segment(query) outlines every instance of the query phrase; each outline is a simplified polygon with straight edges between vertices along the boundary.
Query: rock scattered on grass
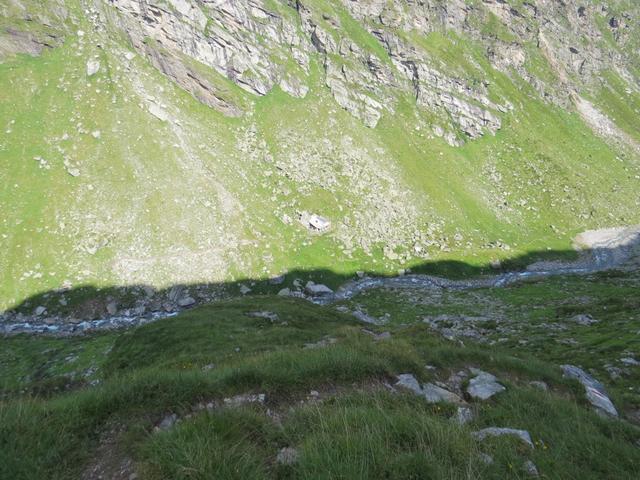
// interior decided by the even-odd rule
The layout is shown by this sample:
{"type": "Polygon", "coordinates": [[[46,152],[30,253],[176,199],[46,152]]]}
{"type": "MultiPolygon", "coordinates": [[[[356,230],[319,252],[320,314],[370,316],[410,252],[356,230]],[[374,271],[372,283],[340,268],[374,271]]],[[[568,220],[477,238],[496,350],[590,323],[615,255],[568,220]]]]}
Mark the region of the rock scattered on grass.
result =
{"type": "Polygon", "coordinates": [[[472,436],[478,440],[482,441],[489,437],[501,436],[508,435],[515,436],[530,447],[534,449],[534,445],[528,431],[510,428],[493,427],[489,427],[475,432],[472,432],[472,436]]]}
{"type": "Polygon", "coordinates": [[[87,76],[91,77],[92,76],[96,74],[100,69],[100,63],[98,60],[92,59],[87,62],[86,66],[86,70],[87,76]]]}
{"type": "Polygon", "coordinates": [[[331,345],[337,343],[337,339],[333,337],[326,337],[321,340],[317,342],[313,343],[308,343],[304,344],[303,348],[306,349],[310,349],[323,348],[331,345]]]}
{"type": "Polygon", "coordinates": [[[362,332],[367,334],[373,337],[374,341],[378,341],[390,339],[392,337],[391,333],[387,331],[380,333],[379,334],[367,329],[362,329],[362,332]]]}
{"type": "Polygon", "coordinates": [[[298,453],[296,449],[289,447],[283,447],[278,453],[276,459],[277,463],[284,465],[292,465],[296,463],[298,459],[298,453]]]}
{"type": "Polygon", "coordinates": [[[524,469],[529,476],[537,477],[539,476],[539,472],[536,466],[531,460],[527,460],[523,465],[524,469]]]}
{"type": "Polygon", "coordinates": [[[628,366],[640,366],[640,361],[636,360],[635,358],[629,357],[625,357],[620,359],[620,362],[628,366]]]}
{"type": "Polygon", "coordinates": [[[451,392],[437,385],[430,383],[426,383],[422,389],[422,393],[427,402],[432,403],[444,402],[451,403],[459,404],[464,403],[462,399],[454,393],[451,392]]]}
{"type": "Polygon", "coordinates": [[[269,284],[274,285],[281,285],[285,280],[285,275],[279,275],[269,279],[269,284]]]}
{"type": "Polygon", "coordinates": [[[418,395],[422,395],[423,393],[418,381],[412,374],[400,374],[396,376],[397,380],[394,386],[398,387],[403,388],[411,391],[418,395]]]}
{"type": "Polygon", "coordinates": [[[596,323],[598,323],[598,320],[595,320],[591,315],[587,314],[579,314],[572,317],[571,317],[570,321],[579,325],[584,326],[590,326],[596,323]]]}
{"type": "Polygon", "coordinates": [[[223,401],[226,406],[237,407],[253,403],[264,404],[267,396],[263,393],[259,394],[243,394],[234,396],[229,398],[225,398],[223,401]]]}
{"type": "Polygon", "coordinates": [[[469,407],[459,406],[457,409],[456,414],[454,418],[458,425],[463,425],[468,423],[472,421],[474,417],[473,411],[469,407]]]}
{"type": "Polygon", "coordinates": [[[178,418],[177,414],[173,413],[163,418],[156,428],[156,431],[160,431],[167,430],[173,427],[178,420],[178,418]]]}
{"type": "Polygon", "coordinates": [[[531,381],[530,380],[529,385],[542,391],[548,391],[548,386],[545,382],[541,381],[531,381]]]}
{"type": "Polygon", "coordinates": [[[187,296],[180,298],[177,302],[178,306],[182,307],[186,307],[194,305],[196,301],[193,297],[189,296],[187,296]]]}
{"type": "Polygon", "coordinates": [[[614,417],[618,417],[618,413],[612,402],[609,398],[603,385],[590,375],[578,367],[571,365],[562,365],[561,367],[564,373],[564,377],[578,380],[584,386],[587,399],[595,408],[597,412],[601,412],[614,417]]]}
{"type": "Polygon", "coordinates": [[[362,322],[374,325],[381,325],[383,322],[380,320],[369,315],[361,310],[358,309],[354,311],[353,310],[352,314],[355,318],[362,322]]]}
{"type": "Polygon", "coordinates": [[[255,311],[253,312],[249,312],[247,315],[251,317],[267,319],[272,322],[274,322],[278,320],[278,314],[274,312],[266,311],[255,311]]]}
{"type": "Polygon", "coordinates": [[[482,400],[487,400],[496,394],[506,390],[504,386],[497,382],[496,377],[489,373],[476,369],[472,369],[472,371],[476,376],[471,379],[467,388],[467,392],[472,398],[482,400]]]}
{"type": "Polygon", "coordinates": [[[317,284],[309,280],[305,286],[305,290],[309,295],[316,296],[330,295],[334,293],[330,288],[323,284],[317,284]]]}

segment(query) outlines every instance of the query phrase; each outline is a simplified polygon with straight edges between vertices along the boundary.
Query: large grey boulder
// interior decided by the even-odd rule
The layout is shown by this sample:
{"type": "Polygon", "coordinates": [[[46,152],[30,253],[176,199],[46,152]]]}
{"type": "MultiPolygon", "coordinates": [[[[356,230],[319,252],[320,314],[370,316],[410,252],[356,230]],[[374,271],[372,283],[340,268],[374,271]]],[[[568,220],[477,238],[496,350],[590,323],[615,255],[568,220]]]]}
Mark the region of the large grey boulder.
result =
{"type": "Polygon", "coordinates": [[[587,399],[595,408],[599,412],[615,417],[619,415],[612,402],[609,398],[603,385],[590,375],[578,367],[571,365],[561,365],[565,377],[578,380],[584,386],[587,399]]]}

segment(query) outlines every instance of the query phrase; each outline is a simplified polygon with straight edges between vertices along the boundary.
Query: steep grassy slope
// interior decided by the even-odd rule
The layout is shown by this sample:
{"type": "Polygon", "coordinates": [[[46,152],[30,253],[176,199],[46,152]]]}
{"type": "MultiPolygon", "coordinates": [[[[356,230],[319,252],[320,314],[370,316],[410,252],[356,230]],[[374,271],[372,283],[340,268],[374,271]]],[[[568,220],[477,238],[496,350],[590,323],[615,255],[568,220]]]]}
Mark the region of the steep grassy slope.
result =
{"type": "Polygon", "coordinates": [[[637,318],[629,313],[629,289],[638,289],[636,277],[620,276],[616,278],[562,278],[552,285],[537,283],[492,291],[456,292],[415,301],[420,292],[380,292],[353,300],[374,315],[388,314],[386,326],[363,328],[350,316],[299,300],[266,297],[238,300],[201,308],[133,330],[76,338],[16,337],[1,339],[0,474],[3,478],[128,478],[134,471],[142,478],[526,478],[525,461],[533,460],[541,475],[550,478],[637,478],[638,461],[638,366],[623,365],[618,359],[640,355],[640,349],[630,330],[621,341],[621,325],[637,328],[637,318]],[[430,404],[418,396],[389,388],[398,373],[412,373],[423,382],[450,382],[453,374],[476,367],[495,374],[507,390],[487,401],[469,400],[475,418],[463,426],[455,423],[456,406],[446,403],[430,404]],[[422,316],[441,314],[485,315],[489,305],[494,305],[494,330],[486,338],[509,337],[488,347],[465,337],[464,343],[443,338],[420,321],[422,316]],[[604,418],[592,411],[579,384],[562,378],[559,363],[578,363],[605,383],[623,419],[604,418]],[[535,445],[533,449],[510,437],[477,442],[470,433],[491,425],[529,430],[535,445]],[[572,325],[568,318],[577,311],[591,313],[600,323],[590,326],[574,326],[559,338],[551,328],[536,329],[542,318],[572,325]],[[296,449],[297,461],[288,466],[275,459],[284,446],[296,449]],[[234,407],[234,395],[266,394],[265,400],[234,407]],[[179,420],[174,426],[154,429],[174,412],[179,420]],[[604,361],[620,367],[616,379],[601,367],[604,361]],[[538,390],[530,381],[545,381],[549,391],[538,390]],[[559,341],[571,334],[580,346],[559,341]],[[482,453],[494,457],[491,465],[484,462],[482,453]],[[529,333],[510,334],[506,326],[529,333]],[[373,336],[385,330],[389,338],[373,336]]]}
{"type": "MultiPolygon", "coordinates": [[[[59,30],[66,32],[63,45],[36,56],[7,56],[0,65],[0,200],[3,215],[0,219],[0,308],[10,308],[36,293],[82,285],[109,286],[144,284],[159,287],[182,283],[268,278],[290,270],[326,268],[347,276],[360,269],[383,273],[418,266],[429,260],[455,259],[474,265],[536,251],[570,249],[570,239],[576,232],[590,228],[639,222],[638,155],[626,147],[596,136],[576,114],[547,102],[514,71],[508,76],[489,65],[482,43],[447,31],[411,39],[440,69],[470,81],[486,83],[490,100],[513,105],[513,110],[501,115],[501,130],[453,148],[433,133],[433,126],[444,120],[441,112],[418,107],[412,95],[399,96],[394,112],[385,114],[375,128],[368,128],[336,103],[325,83],[320,55],[311,55],[306,98],[294,98],[276,87],[262,98],[252,95],[206,66],[189,59],[223,95],[248,112],[240,118],[230,118],[202,104],[152,67],[147,58],[133,53],[123,33],[107,20],[97,28],[87,4],[69,0],[59,30]],[[313,235],[296,220],[302,210],[321,214],[332,221],[332,229],[324,235],[313,235]],[[92,59],[100,61],[98,74],[87,76],[87,62],[92,59]]],[[[592,97],[624,131],[637,140],[637,92],[628,93],[613,75],[602,92],[592,97]]],[[[390,63],[380,42],[340,6],[330,2],[308,8],[338,12],[345,37],[390,63]]],[[[534,50],[526,67],[540,75],[554,75],[545,58],[534,50]]],[[[35,3],[20,1],[28,11],[39,12],[35,3]]],[[[40,25],[34,21],[23,28],[35,31],[40,25]]],[[[284,15],[294,15],[289,7],[279,6],[284,15]]]]}

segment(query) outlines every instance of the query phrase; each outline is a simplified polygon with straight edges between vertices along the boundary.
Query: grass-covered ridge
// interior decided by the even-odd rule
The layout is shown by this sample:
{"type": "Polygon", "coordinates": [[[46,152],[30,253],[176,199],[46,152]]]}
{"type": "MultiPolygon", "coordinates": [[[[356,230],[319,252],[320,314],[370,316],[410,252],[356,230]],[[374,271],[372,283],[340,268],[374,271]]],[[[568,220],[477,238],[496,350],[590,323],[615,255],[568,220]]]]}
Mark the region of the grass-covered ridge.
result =
{"type": "MultiPolygon", "coordinates": [[[[301,300],[265,296],[219,303],[127,331],[73,338],[15,337],[2,339],[2,398],[0,402],[0,473],[3,478],[74,478],[91,471],[108,475],[120,470],[147,478],[522,478],[528,459],[548,478],[599,477],[636,478],[640,459],[635,443],[640,435],[634,411],[638,408],[637,367],[624,367],[619,379],[611,381],[597,362],[617,364],[618,357],[639,354],[637,342],[626,341],[617,346],[607,339],[622,332],[616,319],[628,309],[598,309],[605,297],[609,305],[630,301],[623,285],[633,288],[635,279],[624,277],[617,288],[605,278],[596,283],[573,277],[557,281],[559,285],[531,284],[491,292],[475,291],[452,293],[452,298],[414,300],[393,292],[396,302],[386,300],[384,291],[352,301],[380,319],[388,314],[386,326],[364,328],[339,308],[317,306],[301,300]],[[533,312],[531,319],[516,315],[508,325],[535,329],[535,315],[545,315],[535,303],[544,288],[551,308],[560,308],[568,318],[575,313],[563,288],[591,301],[580,306],[600,321],[593,327],[572,327],[572,335],[581,343],[591,337],[600,353],[574,351],[576,346],[558,341],[551,331],[539,343],[533,334],[525,335],[529,343],[498,342],[489,348],[472,340],[446,340],[419,320],[430,309],[469,315],[460,308],[481,309],[500,301],[501,311],[533,312]],[[447,381],[449,375],[474,366],[495,374],[507,390],[486,402],[470,401],[474,419],[461,427],[454,422],[455,407],[449,404],[431,404],[412,394],[390,390],[398,373],[412,373],[422,382],[447,381]],[[591,369],[606,385],[624,420],[601,417],[592,411],[579,384],[564,379],[558,364],[569,362],[591,369]],[[509,438],[478,442],[470,433],[491,425],[529,430],[536,448],[530,449],[509,438]],[[265,394],[265,402],[236,407],[223,399],[246,394],[265,394]],[[275,459],[284,447],[295,449],[297,460],[289,466],[275,459]],[[181,420],[171,428],[157,432],[155,427],[171,413],[181,420]],[[550,389],[546,393],[530,385],[530,381],[544,381],[550,389]],[[493,464],[482,463],[481,454],[491,455],[493,464]],[[388,331],[391,338],[376,338],[373,334],[388,331]],[[376,309],[374,299],[385,304],[384,311],[376,309]],[[40,370],[27,366],[42,363],[40,370]]],[[[493,327],[499,333],[504,325],[500,317],[493,327]]]]}

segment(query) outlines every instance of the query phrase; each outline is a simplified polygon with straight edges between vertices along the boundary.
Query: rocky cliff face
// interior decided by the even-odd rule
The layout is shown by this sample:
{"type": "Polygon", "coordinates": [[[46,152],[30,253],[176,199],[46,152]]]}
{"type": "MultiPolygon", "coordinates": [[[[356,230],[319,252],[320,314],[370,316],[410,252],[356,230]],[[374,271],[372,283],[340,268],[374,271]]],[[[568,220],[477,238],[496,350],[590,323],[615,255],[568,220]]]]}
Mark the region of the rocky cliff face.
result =
{"type": "MultiPolygon", "coordinates": [[[[323,67],[324,81],[338,104],[372,128],[384,113],[393,113],[399,96],[412,95],[420,107],[439,116],[432,129],[452,146],[500,130],[503,114],[513,107],[504,98],[489,99],[486,82],[450,69],[423,44],[428,35],[450,32],[475,42],[482,55],[497,70],[524,78],[545,100],[569,109],[581,94],[597,84],[604,72],[613,71],[637,90],[637,69],[629,66],[638,65],[637,30],[639,7],[623,1],[594,4],[540,0],[536,2],[407,0],[389,2],[381,0],[297,1],[238,0],[234,1],[178,0],[98,0],[85,6],[96,10],[95,28],[105,28],[107,23],[116,25],[138,51],[148,58],[153,65],[200,101],[230,116],[242,116],[242,106],[235,104],[190,61],[209,67],[250,93],[261,97],[277,86],[293,97],[303,98],[309,90],[310,62],[317,62],[323,67]],[[547,73],[531,68],[541,55],[545,59],[547,73]]],[[[0,52],[38,54],[43,47],[59,44],[60,33],[35,34],[11,27],[0,40],[0,52]]],[[[47,15],[32,16],[19,0],[12,0],[13,7],[24,12],[24,18],[50,26],[65,19],[64,1],[47,15]]]]}
{"type": "Polygon", "coordinates": [[[574,95],[589,89],[604,71],[613,70],[637,88],[637,79],[628,68],[638,57],[630,46],[632,26],[638,18],[638,8],[630,8],[619,15],[609,12],[607,6],[583,5],[577,2],[538,1],[512,4],[497,0],[440,2],[436,0],[391,2],[376,0],[331,2],[295,1],[270,2],[261,0],[224,1],[178,0],[111,0],[105,6],[104,12],[114,19],[136,49],[148,57],[155,66],[204,103],[229,115],[241,115],[241,108],[226,101],[212,85],[185,62],[184,56],[210,67],[252,94],[265,95],[277,86],[294,97],[303,97],[307,94],[310,61],[322,64],[326,84],[339,105],[371,127],[375,127],[381,116],[394,110],[398,97],[412,94],[420,107],[439,116],[444,121],[434,124],[434,131],[453,145],[500,130],[502,115],[513,107],[504,98],[489,99],[485,81],[470,81],[463,72],[452,72],[424,47],[422,39],[431,34],[451,32],[474,41],[486,59],[498,70],[524,78],[548,101],[568,108],[574,95]],[[545,57],[552,72],[545,78],[527,67],[538,53],[545,57]],[[376,39],[365,43],[357,42],[368,34],[376,39]]]}

